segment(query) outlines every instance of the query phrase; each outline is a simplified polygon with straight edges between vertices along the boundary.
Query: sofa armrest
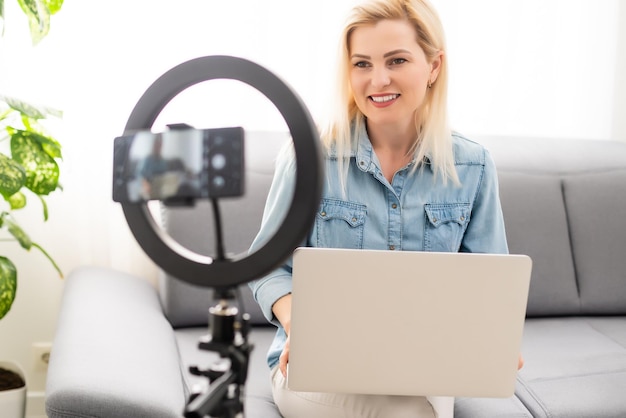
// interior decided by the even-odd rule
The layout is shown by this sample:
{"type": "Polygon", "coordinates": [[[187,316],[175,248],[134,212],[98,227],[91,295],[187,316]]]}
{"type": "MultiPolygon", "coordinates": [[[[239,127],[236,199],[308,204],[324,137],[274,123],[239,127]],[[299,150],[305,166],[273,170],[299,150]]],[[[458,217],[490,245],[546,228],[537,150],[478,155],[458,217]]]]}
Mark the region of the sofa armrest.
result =
{"type": "Polygon", "coordinates": [[[187,394],[181,371],[178,349],[172,328],[163,315],[157,293],[151,284],[139,278],[110,269],[94,267],[82,267],[72,272],[67,279],[62,300],[62,305],[50,359],[46,389],[46,411],[49,418],[102,416],[111,417],[181,417],[187,394]]]}

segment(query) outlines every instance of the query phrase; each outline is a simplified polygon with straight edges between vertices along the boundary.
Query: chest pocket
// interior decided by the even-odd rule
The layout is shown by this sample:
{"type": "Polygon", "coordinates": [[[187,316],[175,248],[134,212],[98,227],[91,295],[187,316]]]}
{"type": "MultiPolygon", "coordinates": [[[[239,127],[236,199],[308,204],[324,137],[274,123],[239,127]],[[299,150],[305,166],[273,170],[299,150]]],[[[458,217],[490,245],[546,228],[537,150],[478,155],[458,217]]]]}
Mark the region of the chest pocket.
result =
{"type": "Polygon", "coordinates": [[[469,203],[446,203],[442,204],[425,204],[425,214],[426,218],[424,236],[424,249],[427,251],[440,252],[458,252],[467,226],[469,222],[471,212],[469,203]]]}
{"type": "Polygon", "coordinates": [[[323,198],[315,220],[315,230],[314,237],[316,241],[316,245],[320,247],[361,249],[363,246],[363,234],[367,210],[365,205],[357,203],[333,199],[323,198]]]}

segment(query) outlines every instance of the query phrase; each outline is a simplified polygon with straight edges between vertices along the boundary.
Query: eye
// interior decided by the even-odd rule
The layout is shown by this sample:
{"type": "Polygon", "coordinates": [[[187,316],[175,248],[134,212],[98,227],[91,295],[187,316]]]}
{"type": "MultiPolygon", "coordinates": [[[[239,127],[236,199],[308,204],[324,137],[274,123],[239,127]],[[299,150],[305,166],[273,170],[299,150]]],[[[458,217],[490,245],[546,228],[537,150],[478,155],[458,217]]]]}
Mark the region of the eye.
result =
{"type": "Polygon", "coordinates": [[[357,68],[366,68],[370,66],[370,64],[366,61],[358,61],[354,63],[353,62],[353,66],[357,68]]]}
{"type": "Polygon", "coordinates": [[[404,63],[408,61],[404,58],[393,58],[390,62],[391,65],[399,65],[404,63]]]}

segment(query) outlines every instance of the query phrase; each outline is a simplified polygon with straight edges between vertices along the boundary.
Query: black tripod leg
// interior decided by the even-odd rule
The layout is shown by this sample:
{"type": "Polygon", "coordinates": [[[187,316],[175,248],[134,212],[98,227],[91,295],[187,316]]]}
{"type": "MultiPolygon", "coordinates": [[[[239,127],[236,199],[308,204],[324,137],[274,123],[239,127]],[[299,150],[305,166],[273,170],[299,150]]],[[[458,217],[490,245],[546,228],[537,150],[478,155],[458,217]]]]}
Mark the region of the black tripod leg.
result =
{"type": "Polygon", "coordinates": [[[232,372],[228,372],[216,380],[210,385],[209,389],[206,393],[198,395],[192,402],[187,405],[184,414],[185,418],[203,418],[210,415],[216,411],[216,409],[221,408],[223,402],[227,397],[230,385],[233,384],[237,380],[237,376],[232,372]]]}

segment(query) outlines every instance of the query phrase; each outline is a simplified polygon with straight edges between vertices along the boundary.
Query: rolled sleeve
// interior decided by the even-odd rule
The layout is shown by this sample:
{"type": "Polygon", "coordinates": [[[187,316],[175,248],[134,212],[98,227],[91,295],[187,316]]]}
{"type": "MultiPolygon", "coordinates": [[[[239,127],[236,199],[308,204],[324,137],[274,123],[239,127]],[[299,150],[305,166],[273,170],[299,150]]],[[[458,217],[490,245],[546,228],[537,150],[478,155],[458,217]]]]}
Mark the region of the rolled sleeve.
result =
{"type": "Polygon", "coordinates": [[[253,293],[255,299],[261,308],[264,315],[268,321],[277,326],[280,326],[272,311],[272,307],[275,302],[282,297],[292,292],[292,285],[291,274],[282,274],[279,272],[276,274],[271,274],[254,282],[251,286],[253,293]]]}

